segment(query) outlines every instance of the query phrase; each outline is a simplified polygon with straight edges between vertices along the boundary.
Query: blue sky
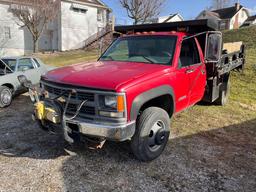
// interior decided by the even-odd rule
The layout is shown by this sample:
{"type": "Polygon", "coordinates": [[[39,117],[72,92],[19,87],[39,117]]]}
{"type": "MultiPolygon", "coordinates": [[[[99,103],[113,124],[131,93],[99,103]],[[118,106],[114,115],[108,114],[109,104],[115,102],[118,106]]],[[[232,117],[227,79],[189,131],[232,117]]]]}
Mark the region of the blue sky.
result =
{"type": "MultiPolygon", "coordinates": [[[[179,13],[186,19],[192,19],[198,15],[201,11],[210,6],[212,1],[210,0],[166,0],[166,4],[163,9],[161,15],[161,16],[168,15],[174,13],[179,13]]],[[[123,24],[129,23],[129,19],[128,19],[126,11],[120,6],[119,0],[103,0],[103,2],[107,4],[109,7],[113,9],[113,13],[114,13],[117,19],[117,22],[123,24]]],[[[251,9],[252,10],[252,14],[256,14],[256,0],[240,0],[240,3],[247,8],[251,9]]],[[[237,2],[237,0],[231,0],[232,3],[232,1],[237,2]]]]}

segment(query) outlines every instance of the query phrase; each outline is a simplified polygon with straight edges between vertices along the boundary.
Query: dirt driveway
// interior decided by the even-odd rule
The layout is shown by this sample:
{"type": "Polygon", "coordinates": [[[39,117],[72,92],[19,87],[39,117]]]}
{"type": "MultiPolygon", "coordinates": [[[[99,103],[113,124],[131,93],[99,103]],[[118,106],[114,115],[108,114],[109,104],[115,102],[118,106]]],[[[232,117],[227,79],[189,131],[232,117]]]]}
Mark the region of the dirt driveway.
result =
{"type": "MultiPolygon", "coordinates": [[[[127,143],[118,144],[114,143],[107,143],[102,150],[98,151],[86,149],[77,149],[77,155],[73,156],[68,155],[63,149],[63,143],[60,136],[51,136],[38,129],[36,124],[31,121],[31,115],[32,107],[27,96],[22,95],[16,98],[14,102],[10,108],[0,110],[0,191],[74,191],[162,191],[194,191],[198,192],[209,191],[255,191],[256,187],[256,119],[245,122],[185,136],[181,136],[175,132],[172,137],[163,155],[156,160],[150,163],[142,163],[137,161],[130,152],[127,143]]],[[[182,119],[178,118],[173,121],[179,121],[182,119]]]]}

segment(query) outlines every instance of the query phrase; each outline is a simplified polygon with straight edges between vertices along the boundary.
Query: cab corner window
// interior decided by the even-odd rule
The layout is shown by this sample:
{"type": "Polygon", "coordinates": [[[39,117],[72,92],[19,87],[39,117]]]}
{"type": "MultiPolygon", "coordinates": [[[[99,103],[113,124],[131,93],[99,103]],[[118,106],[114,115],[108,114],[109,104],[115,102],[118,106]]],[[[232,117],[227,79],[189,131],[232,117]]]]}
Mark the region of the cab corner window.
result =
{"type": "Polygon", "coordinates": [[[18,71],[26,71],[32,69],[34,69],[33,63],[32,63],[31,59],[27,58],[23,59],[20,59],[18,63],[18,71]]]}
{"type": "Polygon", "coordinates": [[[184,67],[200,63],[200,58],[199,53],[196,42],[194,38],[188,38],[190,39],[185,39],[182,43],[181,51],[179,61],[179,65],[180,67],[184,67]]]}

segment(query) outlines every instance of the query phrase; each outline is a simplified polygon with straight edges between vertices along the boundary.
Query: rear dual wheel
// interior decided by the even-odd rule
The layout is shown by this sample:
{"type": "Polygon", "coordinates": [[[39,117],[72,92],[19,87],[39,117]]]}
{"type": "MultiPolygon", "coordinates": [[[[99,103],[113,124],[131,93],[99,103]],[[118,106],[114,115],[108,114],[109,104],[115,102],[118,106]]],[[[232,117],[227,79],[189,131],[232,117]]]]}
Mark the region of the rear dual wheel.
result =
{"type": "Polygon", "coordinates": [[[0,108],[8,107],[11,104],[13,95],[12,92],[13,91],[9,88],[5,86],[0,86],[0,108]]]}
{"type": "Polygon", "coordinates": [[[228,79],[228,81],[222,84],[220,88],[219,97],[216,101],[215,103],[216,103],[217,105],[224,106],[228,103],[230,92],[230,82],[228,79]]]}
{"type": "Polygon", "coordinates": [[[160,156],[164,149],[169,139],[170,130],[170,119],[168,113],[164,110],[160,108],[154,107],[150,107],[145,110],[142,113],[138,119],[137,124],[135,135],[133,137],[131,141],[131,148],[134,154],[139,160],[144,161],[150,161],[160,156]]]}

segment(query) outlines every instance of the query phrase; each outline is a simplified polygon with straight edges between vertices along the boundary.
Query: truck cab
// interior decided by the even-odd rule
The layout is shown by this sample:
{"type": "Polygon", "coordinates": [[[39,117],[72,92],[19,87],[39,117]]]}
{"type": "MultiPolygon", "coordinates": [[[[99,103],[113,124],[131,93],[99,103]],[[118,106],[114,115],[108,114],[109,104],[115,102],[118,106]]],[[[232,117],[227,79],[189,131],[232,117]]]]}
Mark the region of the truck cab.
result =
{"type": "MultiPolygon", "coordinates": [[[[139,160],[148,161],[155,159],[162,153],[169,139],[170,131],[170,120],[175,114],[184,110],[200,101],[216,102],[223,105],[227,102],[229,83],[229,74],[232,69],[241,69],[244,64],[244,48],[232,53],[223,52],[223,46],[221,33],[215,30],[212,24],[207,20],[180,22],[169,24],[158,24],[117,27],[118,37],[102,55],[97,62],[73,65],[51,71],[41,78],[41,91],[34,91],[35,110],[34,118],[44,130],[54,131],[58,130],[62,132],[69,143],[80,141],[93,142],[102,146],[107,139],[119,142],[129,140],[134,154],[139,160]],[[234,56],[238,56],[233,60],[234,56]]],[[[20,78],[23,84],[24,78],[20,78]]]]}

